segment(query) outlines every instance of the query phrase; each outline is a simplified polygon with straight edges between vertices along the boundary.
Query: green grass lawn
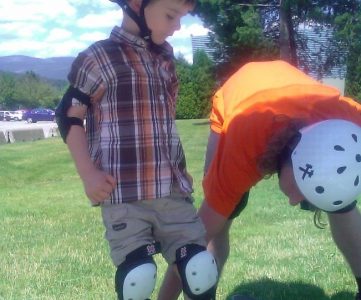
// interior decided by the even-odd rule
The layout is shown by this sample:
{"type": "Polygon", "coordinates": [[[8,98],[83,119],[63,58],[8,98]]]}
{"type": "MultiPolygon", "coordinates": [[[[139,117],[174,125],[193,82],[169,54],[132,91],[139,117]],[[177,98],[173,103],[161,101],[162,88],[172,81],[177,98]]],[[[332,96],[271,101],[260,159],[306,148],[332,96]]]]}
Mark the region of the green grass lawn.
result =
{"type": "MultiPolygon", "coordinates": [[[[103,227],[99,209],[90,207],[66,147],[58,137],[35,142],[0,145],[0,299],[10,300],[45,299],[115,299],[113,283],[114,269],[108,255],[108,247],[103,237],[103,227]]],[[[276,179],[272,178],[262,182],[252,191],[247,209],[235,220],[231,233],[231,253],[219,284],[218,299],[224,300],[233,293],[240,292],[265,300],[351,300],[356,288],[352,275],[332,241],[328,229],[320,230],[313,225],[313,215],[288,205],[286,198],[278,191],[276,179]]],[[[186,154],[189,172],[194,176],[196,205],[199,206],[202,199],[201,183],[204,155],[208,133],[208,126],[206,120],[177,121],[186,154]]],[[[156,258],[158,265],[158,290],[166,265],[159,254],[156,258]]]]}

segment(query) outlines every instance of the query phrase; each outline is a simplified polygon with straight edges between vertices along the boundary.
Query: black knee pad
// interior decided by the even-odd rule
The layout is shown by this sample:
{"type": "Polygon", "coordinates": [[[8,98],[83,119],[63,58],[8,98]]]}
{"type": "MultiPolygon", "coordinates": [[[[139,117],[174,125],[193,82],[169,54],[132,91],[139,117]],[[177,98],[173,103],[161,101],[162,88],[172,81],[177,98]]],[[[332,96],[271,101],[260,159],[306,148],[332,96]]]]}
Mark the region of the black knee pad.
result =
{"type": "Polygon", "coordinates": [[[115,287],[119,300],[147,300],[151,295],[154,289],[156,281],[157,268],[152,256],[159,252],[157,244],[143,245],[127,255],[125,261],[118,266],[115,276],[115,287]]]}
{"type": "Polygon", "coordinates": [[[179,248],[176,252],[176,264],[182,281],[183,289],[186,295],[193,300],[215,300],[216,288],[218,278],[218,272],[216,262],[213,256],[205,247],[195,244],[189,244],[179,248]]]}

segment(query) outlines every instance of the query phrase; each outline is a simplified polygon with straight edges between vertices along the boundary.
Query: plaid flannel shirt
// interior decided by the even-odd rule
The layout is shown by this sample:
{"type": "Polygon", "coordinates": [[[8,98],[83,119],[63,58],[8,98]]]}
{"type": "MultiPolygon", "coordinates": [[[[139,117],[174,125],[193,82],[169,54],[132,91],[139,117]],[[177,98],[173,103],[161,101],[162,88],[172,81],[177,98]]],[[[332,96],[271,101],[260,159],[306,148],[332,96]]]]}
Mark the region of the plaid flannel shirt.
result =
{"type": "Polygon", "coordinates": [[[108,39],[94,43],[77,57],[68,76],[69,81],[72,86],[91,96],[100,88],[104,88],[105,92],[100,102],[92,104],[87,113],[86,128],[90,154],[94,162],[98,167],[114,176],[117,181],[117,186],[111,196],[111,203],[129,202],[139,200],[152,199],[169,196],[175,186],[185,193],[192,192],[192,185],[187,175],[185,157],[175,123],[176,100],[178,91],[178,81],[176,77],[172,46],[167,43],[161,46],[157,52],[149,50],[146,42],[142,39],[127,32],[116,26],[108,39]]]}

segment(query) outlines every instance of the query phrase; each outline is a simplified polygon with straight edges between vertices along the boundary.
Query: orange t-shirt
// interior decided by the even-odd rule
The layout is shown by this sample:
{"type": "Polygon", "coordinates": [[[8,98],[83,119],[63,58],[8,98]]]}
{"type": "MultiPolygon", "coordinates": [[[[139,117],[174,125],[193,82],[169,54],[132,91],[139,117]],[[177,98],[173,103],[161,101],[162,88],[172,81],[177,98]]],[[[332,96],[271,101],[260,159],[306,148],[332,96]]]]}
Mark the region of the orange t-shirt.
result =
{"type": "Polygon", "coordinates": [[[287,126],[291,119],[302,119],[308,124],[328,119],[343,119],[351,121],[361,126],[361,105],[351,99],[340,96],[339,91],[332,87],[323,85],[309,77],[296,68],[283,61],[248,63],[237,72],[218,90],[213,99],[212,112],[210,118],[212,130],[220,135],[218,146],[214,157],[203,182],[205,197],[209,205],[219,213],[226,217],[231,214],[239,202],[242,195],[263,178],[257,167],[259,157],[266,149],[266,145],[275,132],[287,126]]]}

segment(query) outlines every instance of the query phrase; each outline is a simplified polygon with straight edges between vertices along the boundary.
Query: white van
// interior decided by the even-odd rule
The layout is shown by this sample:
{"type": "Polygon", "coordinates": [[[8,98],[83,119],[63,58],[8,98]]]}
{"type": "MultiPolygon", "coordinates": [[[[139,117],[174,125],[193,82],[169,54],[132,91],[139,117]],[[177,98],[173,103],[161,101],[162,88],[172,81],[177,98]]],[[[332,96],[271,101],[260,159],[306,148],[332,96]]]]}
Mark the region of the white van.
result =
{"type": "Polygon", "coordinates": [[[13,120],[13,115],[9,112],[11,111],[0,111],[0,120],[7,121],[13,120]]]}
{"type": "Polygon", "coordinates": [[[11,111],[10,113],[13,117],[13,120],[20,121],[21,121],[23,116],[23,112],[19,110],[15,111],[11,111]]]}
{"type": "Polygon", "coordinates": [[[22,119],[22,115],[24,114],[20,111],[0,111],[0,121],[12,121],[10,120],[21,121],[22,119]]]}

